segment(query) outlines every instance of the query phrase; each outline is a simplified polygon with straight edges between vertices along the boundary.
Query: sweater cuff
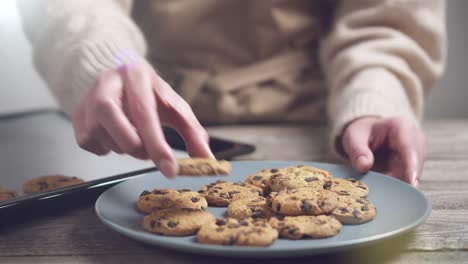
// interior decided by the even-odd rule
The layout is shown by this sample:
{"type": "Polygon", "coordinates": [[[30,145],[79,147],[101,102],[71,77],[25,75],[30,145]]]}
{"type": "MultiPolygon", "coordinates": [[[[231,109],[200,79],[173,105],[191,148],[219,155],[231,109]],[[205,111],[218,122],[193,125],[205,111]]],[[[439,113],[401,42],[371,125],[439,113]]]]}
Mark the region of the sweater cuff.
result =
{"type": "Polygon", "coordinates": [[[98,41],[88,41],[83,42],[72,54],[71,58],[69,58],[65,66],[64,73],[59,83],[55,85],[58,89],[55,91],[62,108],[67,114],[71,115],[78,105],[81,100],[86,94],[95,84],[99,75],[105,71],[116,68],[121,65],[132,61],[139,60],[144,58],[145,48],[144,44],[135,46],[135,42],[129,41],[102,40],[98,41]]]}
{"type": "Polygon", "coordinates": [[[336,94],[332,93],[329,99],[329,113],[331,121],[330,148],[336,156],[343,158],[346,157],[341,144],[341,136],[346,126],[356,119],[368,116],[380,117],[384,118],[391,117],[405,117],[414,120],[418,125],[418,118],[410,106],[405,90],[398,78],[387,70],[382,68],[368,68],[361,71],[346,85],[336,94]]]}

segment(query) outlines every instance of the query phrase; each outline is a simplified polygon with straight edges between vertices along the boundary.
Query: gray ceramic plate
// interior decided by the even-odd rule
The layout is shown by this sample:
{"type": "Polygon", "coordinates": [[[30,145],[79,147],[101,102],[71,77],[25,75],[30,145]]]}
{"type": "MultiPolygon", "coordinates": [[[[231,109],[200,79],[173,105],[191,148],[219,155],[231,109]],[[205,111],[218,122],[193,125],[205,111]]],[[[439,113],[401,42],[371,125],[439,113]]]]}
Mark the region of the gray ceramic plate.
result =
{"type": "MultiPolygon", "coordinates": [[[[407,184],[400,181],[378,173],[370,172],[364,175],[359,175],[348,167],[336,165],[319,163],[297,161],[293,162],[277,161],[238,161],[232,162],[233,168],[232,175],[221,178],[232,182],[245,180],[248,175],[265,168],[275,168],[301,164],[315,166],[329,171],[337,178],[353,177],[361,180],[369,186],[370,190],[369,198],[376,206],[378,210],[377,217],[369,223],[353,226],[344,226],[339,234],[335,237],[323,239],[310,239],[294,241],[282,239],[277,240],[270,247],[241,247],[208,245],[196,243],[196,236],[184,237],[169,237],[152,234],[143,230],[142,225],[143,214],[138,212],[135,206],[135,202],[142,191],[146,189],[161,188],[185,188],[196,190],[203,185],[216,181],[219,177],[208,176],[198,177],[178,177],[174,179],[167,179],[157,172],[146,174],[119,184],[111,188],[101,195],[96,202],[95,207],[98,216],[104,223],[117,232],[137,240],[147,243],[177,250],[201,254],[240,257],[286,257],[311,255],[345,249],[369,243],[400,234],[413,228],[420,224],[429,216],[431,209],[430,202],[421,192],[407,184]]],[[[211,208],[207,209],[218,217],[223,215],[225,208],[211,208]]]]}

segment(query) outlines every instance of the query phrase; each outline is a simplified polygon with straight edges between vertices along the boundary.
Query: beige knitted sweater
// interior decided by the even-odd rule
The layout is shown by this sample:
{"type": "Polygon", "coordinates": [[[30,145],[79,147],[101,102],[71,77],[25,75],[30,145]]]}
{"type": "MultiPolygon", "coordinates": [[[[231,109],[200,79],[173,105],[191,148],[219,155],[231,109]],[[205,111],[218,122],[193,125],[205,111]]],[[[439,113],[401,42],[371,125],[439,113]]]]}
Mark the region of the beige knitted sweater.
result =
{"type": "Polygon", "coordinates": [[[33,46],[35,65],[66,112],[72,112],[88,89],[92,88],[99,73],[116,66],[116,57],[124,50],[130,50],[150,61],[165,80],[190,103],[199,119],[206,123],[222,123],[276,121],[303,121],[324,119],[326,108],[332,130],[332,138],[338,135],[347,123],[361,116],[405,116],[416,120],[422,115],[424,94],[442,72],[446,55],[445,2],[441,0],[348,0],[344,1],[272,0],[241,1],[231,0],[212,0],[194,1],[180,0],[138,1],[94,0],[63,0],[25,1],[18,2],[25,30],[33,46]]]}

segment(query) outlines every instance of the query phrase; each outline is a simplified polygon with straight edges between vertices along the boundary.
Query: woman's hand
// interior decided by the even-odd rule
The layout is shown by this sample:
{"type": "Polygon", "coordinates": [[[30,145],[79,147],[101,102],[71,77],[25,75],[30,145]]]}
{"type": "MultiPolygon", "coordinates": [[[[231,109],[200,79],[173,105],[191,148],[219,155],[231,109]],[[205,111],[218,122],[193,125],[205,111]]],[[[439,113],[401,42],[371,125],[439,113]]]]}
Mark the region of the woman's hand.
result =
{"type": "Polygon", "coordinates": [[[352,122],[345,128],[342,138],[342,144],[344,152],[346,153],[351,164],[356,170],[362,173],[366,172],[373,167],[377,170],[416,186],[418,185],[422,171],[426,153],[425,149],[426,143],[425,137],[421,130],[412,121],[402,118],[389,118],[363,117],[352,122]]]}
{"type": "Polygon", "coordinates": [[[166,177],[174,177],[178,169],[175,157],[163,134],[162,125],[175,128],[182,136],[186,144],[190,156],[205,157],[213,157],[208,142],[208,134],[200,124],[188,104],[163,80],[158,76],[150,65],[144,61],[136,61],[130,64],[124,65],[117,69],[105,72],[100,75],[95,85],[82,100],[78,108],[73,114],[73,125],[77,142],[84,149],[99,155],[104,155],[111,151],[122,154],[127,154],[140,159],[151,159],[166,177]]]}

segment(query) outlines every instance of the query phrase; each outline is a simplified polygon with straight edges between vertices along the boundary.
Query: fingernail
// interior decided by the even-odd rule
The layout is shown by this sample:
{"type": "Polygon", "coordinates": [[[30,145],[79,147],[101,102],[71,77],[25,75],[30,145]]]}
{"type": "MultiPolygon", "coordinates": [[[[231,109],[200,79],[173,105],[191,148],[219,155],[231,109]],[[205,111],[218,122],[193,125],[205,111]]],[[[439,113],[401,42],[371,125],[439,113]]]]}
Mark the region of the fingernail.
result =
{"type": "Polygon", "coordinates": [[[169,161],[164,159],[165,160],[160,160],[158,163],[160,171],[167,177],[169,178],[173,178],[176,176],[178,168],[177,169],[177,165],[169,161]]]}
{"type": "Polygon", "coordinates": [[[364,167],[368,168],[367,167],[370,161],[368,157],[364,155],[360,155],[362,156],[359,156],[357,160],[357,164],[356,164],[359,169],[363,170],[363,166],[364,167]]]}
{"type": "Polygon", "coordinates": [[[369,160],[365,155],[362,155],[358,157],[357,162],[361,164],[367,164],[369,160]]]}
{"type": "Polygon", "coordinates": [[[412,172],[411,175],[412,182],[411,184],[416,187],[417,187],[418,183],[419,185],[419,180],[417,176],[417,172],[412,172]]]}

